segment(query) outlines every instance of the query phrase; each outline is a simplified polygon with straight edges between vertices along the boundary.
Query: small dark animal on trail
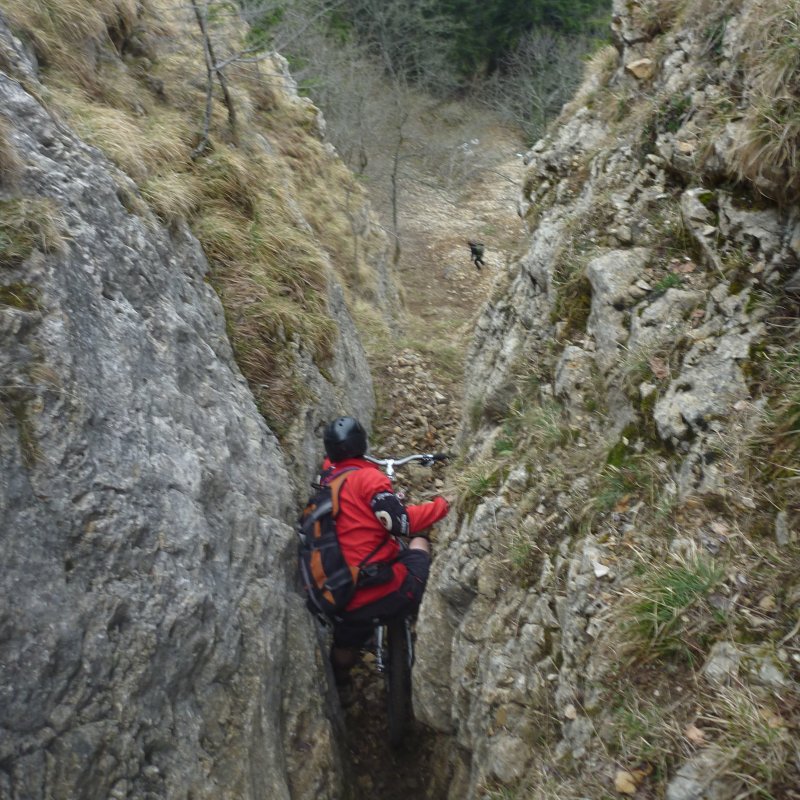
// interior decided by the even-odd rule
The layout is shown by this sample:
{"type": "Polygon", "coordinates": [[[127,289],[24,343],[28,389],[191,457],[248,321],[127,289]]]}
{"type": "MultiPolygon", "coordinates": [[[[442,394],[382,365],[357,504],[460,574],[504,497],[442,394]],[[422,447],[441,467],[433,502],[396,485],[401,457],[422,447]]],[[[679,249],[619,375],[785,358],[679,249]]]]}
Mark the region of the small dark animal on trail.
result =
{"type": "Polygon", "coordinates": [[[480,271],[481,267],[486,265],[483,259],[484,251],[484,245],[479,242],[468,241],[467,243],[470,248],[471,258],[477,269],[480,271]]]}

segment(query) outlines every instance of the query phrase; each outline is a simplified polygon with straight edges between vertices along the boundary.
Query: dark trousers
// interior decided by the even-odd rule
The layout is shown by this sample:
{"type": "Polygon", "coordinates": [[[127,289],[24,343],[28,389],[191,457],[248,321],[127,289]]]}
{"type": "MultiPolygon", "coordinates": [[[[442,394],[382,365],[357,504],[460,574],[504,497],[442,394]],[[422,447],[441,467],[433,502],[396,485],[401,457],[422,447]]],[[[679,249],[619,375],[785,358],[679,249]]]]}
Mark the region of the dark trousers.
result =
{"type": "Polygon", "coordinates": [[[333,647],[360,647],[371,637],[375,618],[384,619],[416,613],[420,604],[428,578],[430,565],[430,555],[421,549],[409,549],[401,552],[397,560],[404,564],[408,571],[405,579],[399,588],[374,602],[350,612],[346,612],[334,624],[333,647]]]}

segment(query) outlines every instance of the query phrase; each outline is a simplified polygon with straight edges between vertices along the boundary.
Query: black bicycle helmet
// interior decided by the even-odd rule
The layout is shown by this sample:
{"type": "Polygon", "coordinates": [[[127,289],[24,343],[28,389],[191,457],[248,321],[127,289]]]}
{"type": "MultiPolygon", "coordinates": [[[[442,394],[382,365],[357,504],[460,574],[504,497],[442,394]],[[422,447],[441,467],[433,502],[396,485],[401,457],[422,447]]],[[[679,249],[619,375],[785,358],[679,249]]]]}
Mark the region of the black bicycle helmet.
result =
{"type": "Polygon", "coordinates": [[[343,416],[335,419],[326,426],[323,435],[323,439],[326,453],[331,462],[336,462],[351,458],[363,456],[366,452],[368,444],[366,430],[354,417],[343,416]]]}

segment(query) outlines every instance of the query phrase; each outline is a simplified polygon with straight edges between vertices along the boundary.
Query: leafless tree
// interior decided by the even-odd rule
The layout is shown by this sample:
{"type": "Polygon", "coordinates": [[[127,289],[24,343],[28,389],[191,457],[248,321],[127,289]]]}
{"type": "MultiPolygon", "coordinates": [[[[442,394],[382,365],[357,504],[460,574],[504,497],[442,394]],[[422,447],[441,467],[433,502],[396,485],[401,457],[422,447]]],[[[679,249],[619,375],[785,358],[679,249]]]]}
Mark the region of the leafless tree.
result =
{"type": "Polygon", "coordinates": [[[576,36],[565,37],[547,29],[537,29],[525,36],[503,64],[503,69],[487,81],[478,93],[479,100],[525,131],[531,142],[542,135],[549,121],[557,115],[563,105],[571,96],[580,81],[583,69],[581,55],[590,52],[591,44],[588,39],[576,36]]]}
{"type": "Polygon", "coordinates": [[[209,26],[209,0],[191,0],[191,4],[201,35],[207,78],[206,98],[203,130],[200,141],[193,151],[192,156],[196,158],[203,153],[208,145],[211,119],[213,107],[213,87],[215,77],[219,82],[228,114],[228,120],[232,130],[236,130],[236,112],[225,75],[217,60],[209,26]]]}

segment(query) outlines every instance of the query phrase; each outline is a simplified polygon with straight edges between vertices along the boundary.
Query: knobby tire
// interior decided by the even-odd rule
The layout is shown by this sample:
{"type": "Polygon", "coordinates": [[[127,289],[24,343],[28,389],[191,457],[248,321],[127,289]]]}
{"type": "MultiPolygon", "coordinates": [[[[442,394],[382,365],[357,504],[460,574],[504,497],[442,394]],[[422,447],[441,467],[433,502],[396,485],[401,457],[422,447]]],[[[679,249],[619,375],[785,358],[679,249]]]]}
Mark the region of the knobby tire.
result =
{"type": "Polygon", "coordinates": [[[398,748],[403,742],[410,726],[412,715],[411,692],[411,673],[405,623],[402,618],[387,623],[387,640],[388,660],[386,676],[387,692],[387,708],[390,745],[398,748]]]}

